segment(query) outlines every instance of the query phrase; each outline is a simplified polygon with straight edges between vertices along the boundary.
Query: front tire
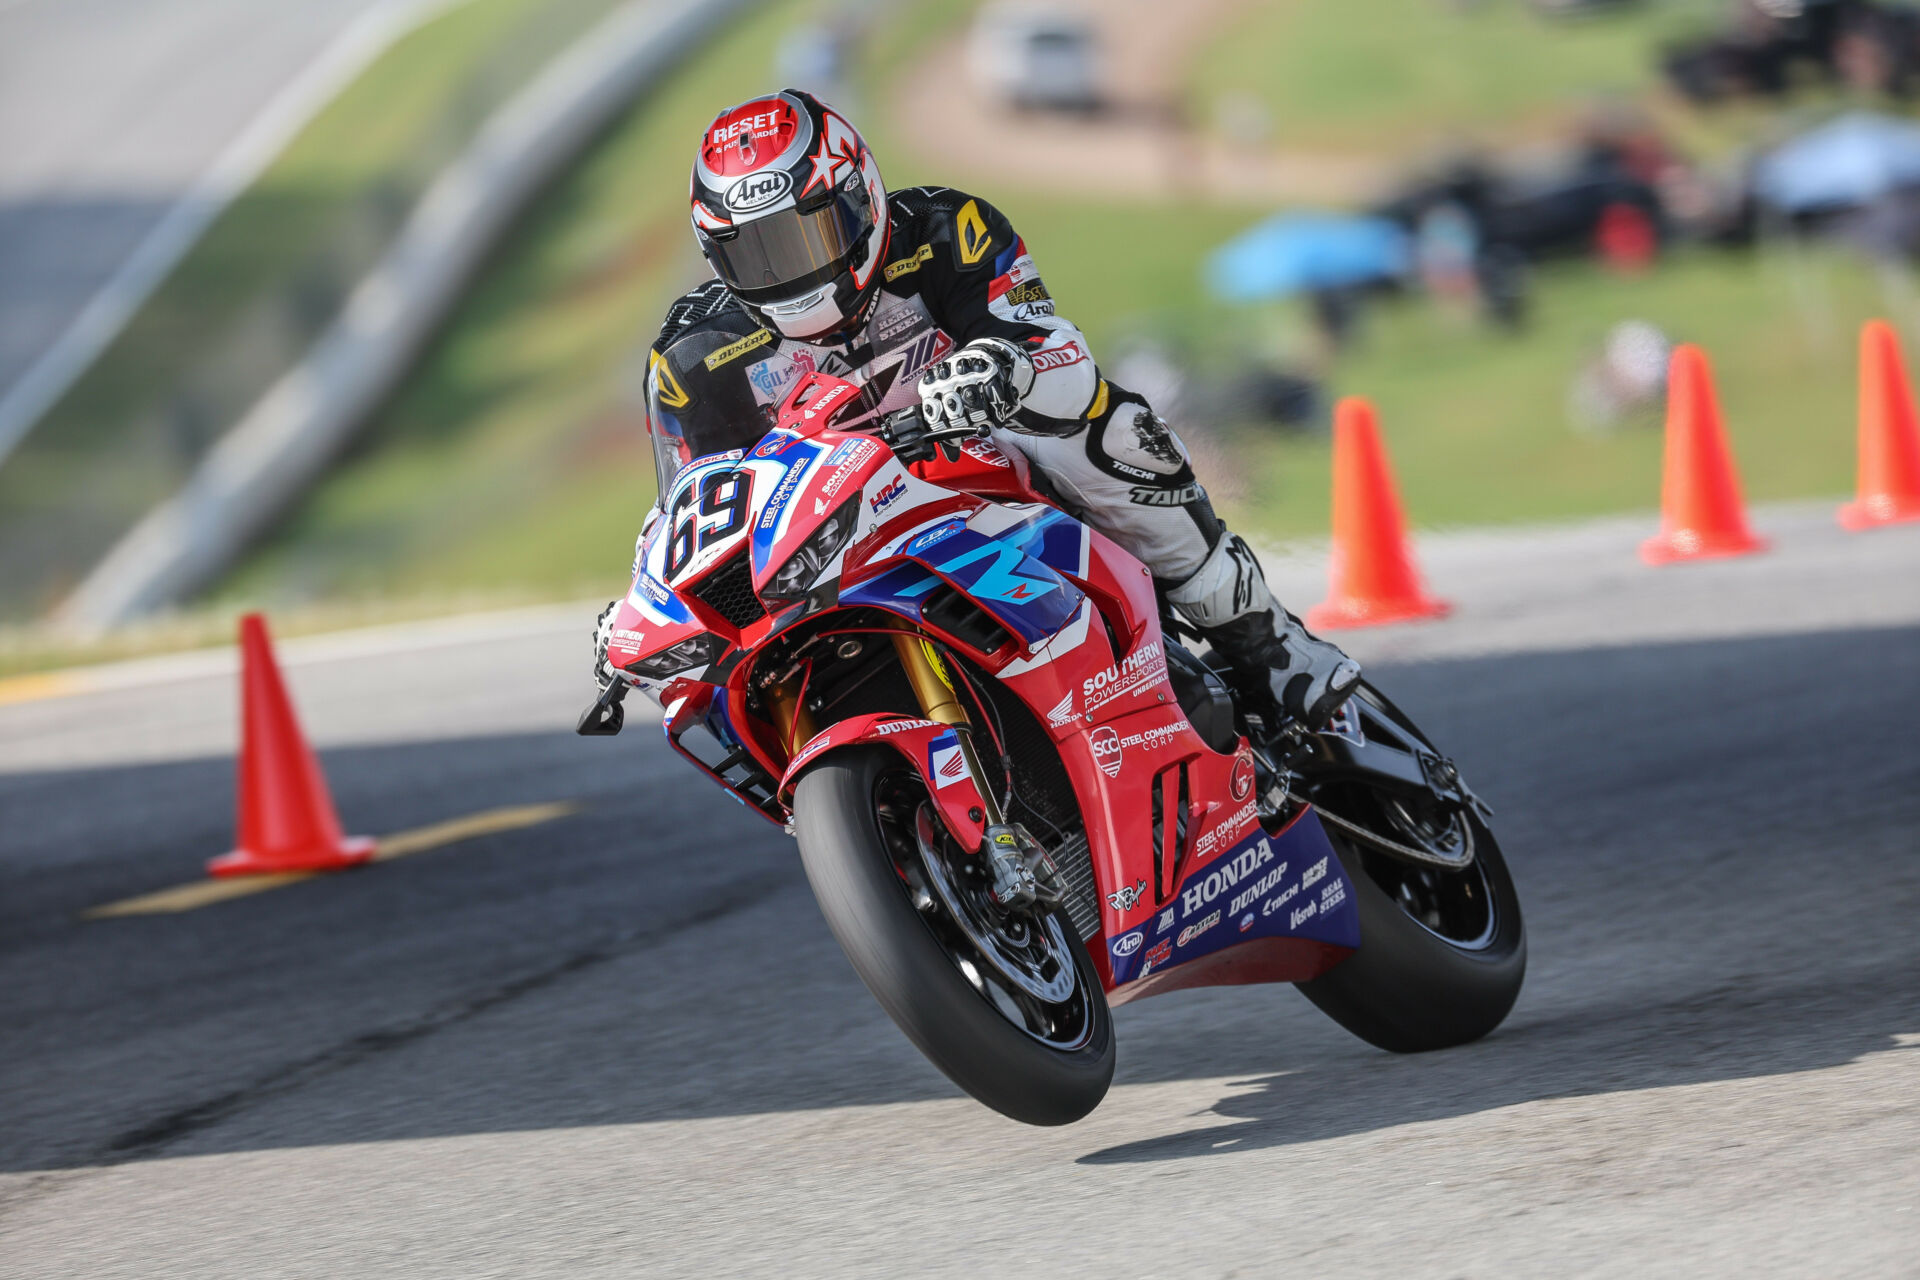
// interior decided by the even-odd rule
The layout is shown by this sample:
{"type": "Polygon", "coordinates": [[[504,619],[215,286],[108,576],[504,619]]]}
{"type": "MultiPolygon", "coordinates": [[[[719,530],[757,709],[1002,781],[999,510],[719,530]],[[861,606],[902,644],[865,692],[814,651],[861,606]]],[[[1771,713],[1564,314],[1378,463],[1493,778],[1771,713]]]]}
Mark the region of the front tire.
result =
{"type": "Polygon", "coordinates": [[[1099,977],[1065,913],[997,921],[1022,946],[999,947],[985,931],[998,919],[980,900],[973,858],[961,855],[930,816],[924,783],[890,747],[858,747],[832,753],[808,770],[797,783],[792,806],[801,859],[822,914],[857,973],[891,1018],[933,1064],[973,1097],[1010,1118],[1034,1125],[1061,1125],[1083,1118],[1104,1098],[1114,1070],[1115,1048],[1111,1017],[1099,977]],[[1002,976],[1008,965],[1029,954],[1039,957],[1038,974],[1023,987],[1002,976]]]}

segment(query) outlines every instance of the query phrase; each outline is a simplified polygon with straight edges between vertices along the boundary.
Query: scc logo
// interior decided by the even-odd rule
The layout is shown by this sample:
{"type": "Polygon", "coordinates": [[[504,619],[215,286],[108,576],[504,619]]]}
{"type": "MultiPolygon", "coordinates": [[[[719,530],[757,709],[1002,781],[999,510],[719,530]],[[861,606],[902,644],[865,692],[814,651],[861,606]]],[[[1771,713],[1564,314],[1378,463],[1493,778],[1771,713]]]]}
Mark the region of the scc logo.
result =
{"type": "Polygon", "coordinates": [[[1120,771],[1123,755],[1123,747],[1117,731],[1109,726],[1102,726],[1091,735],[1090,744],[1094,760],[1107,776],[1116,777],[1120,771]]]}
{"type": "Polygon", "coordinates": [[[1255,773],[1251,754],[1242,753],[1235,760],[1230,781],[1231,796],[1236,802],[1245,800],[1253,789],[1255,773]]]}
{"type": "Polygon", "coordinates": [[[961,445],[962,452],[979,462],[999,468],[1011,469],[1012,463],[1000,449],[984,438],[975,436],[965,439],[961,445]]]}
{"type": "Polygon", "coordinates": [[[792,177],[786,170],[769,170],[742,178],[727,189],[723,201],[726,208],[737,213],[749,212],[767,207],[787,195],[792,186],[792,177]]]}
{"type": "Polygon", "coordinates": [[[1131,955],[1140,948],[1143,942],[1143,934],[1137,930],[1116,939],[1112,944],[1112,952],[1119,957],[1125,957],[1131,955]]]}

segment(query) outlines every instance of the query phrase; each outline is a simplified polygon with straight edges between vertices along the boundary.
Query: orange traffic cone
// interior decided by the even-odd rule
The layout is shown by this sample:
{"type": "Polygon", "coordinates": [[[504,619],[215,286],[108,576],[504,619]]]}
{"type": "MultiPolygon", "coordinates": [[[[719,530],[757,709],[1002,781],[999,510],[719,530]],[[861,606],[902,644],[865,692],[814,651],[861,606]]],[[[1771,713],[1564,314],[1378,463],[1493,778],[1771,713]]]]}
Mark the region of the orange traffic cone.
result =
{"type": "Polygon", "coordinates": [[[1374,409],[1366,399],[1351,396],[1340,401],[1335,410],[1332,513],[1333,543],[1329,572],[1330,598],[1309,610],[1304,621],[1314,630],[1331,630],[1445,616],[1452,606],[1426,595],[1406,540],[1405,523],[1387,455],[1378,433],[1374,409]]]}
{"type": "Polygon", "coordinates": [[[243,727],[239,772],[238,848],[206,864],[214,876],[338,870],[365,862],[373,856],[376,842],[367,837],[344,837],[324,776],[300,729],[274,659],[263,617],[252,613],[241,620],[243,727]]]}
{"type": "Polygon", "coordinates": [[[1859,378],[1857,499],[1840,507],[1837,521],[1848,531],[1858,531],[1887,524],[1920,520],[1920,423],[1916,419],[1915,403],[1895,331],[1884,320],[1871,320],[1862,327],[1859,378]]]}
{"type": "Polygon", "coordinates": [[[1696,344],[1680,344],[1673,350],[1670,363],[1664,463],[1662,528],[1660,534],[1643,542],[1639,553],[1646,564],[1659,565],[1677,561],[1737,556],[1767,549],[1767,541],[1755,535],[1747,525],[1738,476],[1727,444],[1707,357],[1696,344]]]}

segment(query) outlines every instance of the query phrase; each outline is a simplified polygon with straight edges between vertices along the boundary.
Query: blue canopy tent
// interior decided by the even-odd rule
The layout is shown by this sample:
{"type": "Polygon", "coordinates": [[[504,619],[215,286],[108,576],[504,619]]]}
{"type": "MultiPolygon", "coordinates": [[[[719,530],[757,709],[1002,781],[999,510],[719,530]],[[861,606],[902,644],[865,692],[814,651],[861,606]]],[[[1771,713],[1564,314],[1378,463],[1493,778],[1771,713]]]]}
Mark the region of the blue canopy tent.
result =
{"type": "Polygon", "coordinates": [[[1394,221],[1372,216],[1287,213],[1266,220],[1225,244],[1208,257],[1206,282],[1213,295],[1228,302],[1251,302],[1322,290],[1337,289],[1399,279],[1410,270],[1412,255],[1408,232],[1394,221]]]}
{"type": "Polygon", "coordinates": [[[1790,215],[1857,208],[1893,191],[1920,185],[1920,125],[1876,113],[1853,112],[1790,140],[1763,156],[1753,168],[1753,192],[1759,201],[1790,215]]]}

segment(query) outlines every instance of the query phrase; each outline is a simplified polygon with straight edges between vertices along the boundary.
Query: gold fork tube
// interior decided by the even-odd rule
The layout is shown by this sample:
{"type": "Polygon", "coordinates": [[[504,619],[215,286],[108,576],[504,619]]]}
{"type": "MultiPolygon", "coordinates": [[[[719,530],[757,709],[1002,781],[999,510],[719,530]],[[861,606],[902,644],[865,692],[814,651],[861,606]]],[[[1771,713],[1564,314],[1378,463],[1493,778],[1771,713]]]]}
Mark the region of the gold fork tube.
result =
{"type": "Polygon", "coordinates": [[[970,720],[942,664],[929,643],[914,633],[895,631],[892,638],[899,659],[904,667],[926,718],[952,727],[968,774],[980,798],[984,822],[991,827],[1001,826],[1006,820],[988,783],[971,736],[970,720]]]}
{"type": "Polygon", "coordinates": [[[908,676],[925,717],[936,722],[956,726],[967,726],[970,722],[950,681],[928,643],[916,634],[897,630],[891,637],[900,661],[908,676]]]}
{"type": "Polygon", "coordinates": [[[815,735],[815,728],[812,713],[801,703],[796,690],[796,681],[791,680],[772,685],[765,690],[766,701],[785,748],[789,755],[797,751],[815,735]]]}

